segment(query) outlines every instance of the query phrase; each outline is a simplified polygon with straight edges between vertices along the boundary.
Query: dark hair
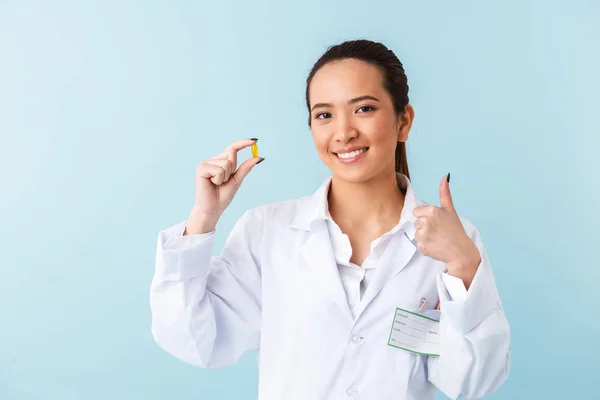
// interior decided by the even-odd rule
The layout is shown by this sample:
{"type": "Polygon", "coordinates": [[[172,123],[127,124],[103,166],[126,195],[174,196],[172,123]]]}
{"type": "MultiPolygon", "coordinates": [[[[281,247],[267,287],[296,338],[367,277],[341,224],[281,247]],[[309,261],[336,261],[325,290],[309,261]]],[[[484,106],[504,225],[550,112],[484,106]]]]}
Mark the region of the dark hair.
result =
{"type": "MultiPolygon", "coordinates": [[[[309,86],[316,72],[327,63],[345,59],[356,59],[367,62],[377,67],[382,73],[384,87],[391,97],[394,108],[398,115],[402,114],[409,101],[408,93],[409,89],[407,78],[402,64],[395,54],[384,45],[380,43],[367,40],[353,40],[332,46],[318,59],[311,70],[306,82],[306,102],[309,113],[309,127],[311,123],[309,96],[309,86]]],[[[395,166],[396,171],[405,175],[410,178],[406,152],[406,146],[404,142],[398,142],[396,147],[395,166]]]]}

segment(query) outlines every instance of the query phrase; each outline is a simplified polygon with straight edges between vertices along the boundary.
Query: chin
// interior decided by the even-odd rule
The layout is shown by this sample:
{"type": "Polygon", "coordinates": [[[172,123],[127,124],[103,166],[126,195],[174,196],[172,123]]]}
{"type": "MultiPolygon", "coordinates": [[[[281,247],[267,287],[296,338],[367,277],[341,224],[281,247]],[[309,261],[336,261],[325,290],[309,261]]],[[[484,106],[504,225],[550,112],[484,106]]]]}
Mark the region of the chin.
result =
{"type": "Polygon", "coordinates": [[[346,182],[353,183],[361,183],[369,180],[373,178],[373,174],[367,173],[367,171],[361,171],[360,169],[354,170],[345,170],[335,169],[337,170],[332,170],[332,174],[338,179],[346,182]]]}

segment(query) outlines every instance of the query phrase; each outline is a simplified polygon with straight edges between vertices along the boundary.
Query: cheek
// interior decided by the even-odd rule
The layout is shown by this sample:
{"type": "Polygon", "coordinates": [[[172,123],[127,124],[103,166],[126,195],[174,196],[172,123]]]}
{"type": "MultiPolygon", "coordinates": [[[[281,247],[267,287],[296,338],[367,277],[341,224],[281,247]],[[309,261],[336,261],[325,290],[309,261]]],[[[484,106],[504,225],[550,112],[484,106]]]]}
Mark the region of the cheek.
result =
{"type": "Polygon", "coordinates": [[[329,144],[329,137],[323,129],[319,129],[317,126],[312,129],[312,134],[316,149],[319,154],[325,154],[328,152],[329,144]]]}
{"type": "Polygon", "coordinates": [[[395,130],[395,126],[390,125],[388,118],[379,118],[368,121],[366,121],[365,126],[362,127],[362,132],[367,135],[372,145],[381,148],[389,147],[391,144],[395,149],[395,144],[397,140],[397,136],[395,130]]]}

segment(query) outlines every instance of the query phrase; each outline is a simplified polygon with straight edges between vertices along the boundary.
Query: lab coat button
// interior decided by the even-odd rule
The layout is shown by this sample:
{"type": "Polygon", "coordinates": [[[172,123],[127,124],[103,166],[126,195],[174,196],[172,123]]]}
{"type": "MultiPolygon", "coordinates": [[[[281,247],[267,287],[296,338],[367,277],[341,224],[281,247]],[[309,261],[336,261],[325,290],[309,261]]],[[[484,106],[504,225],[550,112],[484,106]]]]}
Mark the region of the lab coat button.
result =
{"type": "Polygon", "coordinates": [[[347,389],[346,394],[350,397],[356,397],[356,396],[358,393],[358,389],[354,387],[351,387],[347,389]]]}
{"type": "Polygon", "coordinates": [[[358,344],[362,343],[363,339],[363,336],[353,335],[351,339],[352,343],[357,344],[358,344]]]}

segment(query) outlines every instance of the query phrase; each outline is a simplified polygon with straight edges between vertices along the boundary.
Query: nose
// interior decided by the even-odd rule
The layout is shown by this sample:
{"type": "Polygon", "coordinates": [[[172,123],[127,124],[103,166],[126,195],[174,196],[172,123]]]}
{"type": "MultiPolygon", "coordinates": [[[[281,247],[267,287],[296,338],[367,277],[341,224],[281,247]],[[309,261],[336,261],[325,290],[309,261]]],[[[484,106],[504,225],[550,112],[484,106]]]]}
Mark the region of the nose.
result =
{"type": "Polygon", "coordinates": [[[353,125],[351,118],[347,116],[343,115],[344,116],[338,116],[336,123],[335,130],[335,139],[337,142],[346,143],[358,136],[358,132],[353,125]]]}

